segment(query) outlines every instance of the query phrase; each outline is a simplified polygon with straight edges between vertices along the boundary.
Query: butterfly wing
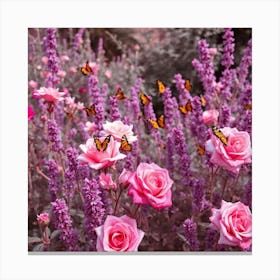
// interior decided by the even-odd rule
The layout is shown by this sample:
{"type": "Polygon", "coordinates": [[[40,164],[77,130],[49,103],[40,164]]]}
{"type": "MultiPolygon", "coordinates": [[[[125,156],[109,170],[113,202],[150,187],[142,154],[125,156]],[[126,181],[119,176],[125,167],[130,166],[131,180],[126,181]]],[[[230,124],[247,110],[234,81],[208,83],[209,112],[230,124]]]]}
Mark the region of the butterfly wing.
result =
{"type": "Polygon", "coordinates": [[[90,68],[89,64],[87,60],[85,67],[86,70],[89,74],[89,72],[93,72],[91,66],[90,68]]]}
{"type": "Polygon", "coordinates": [[[81,67],[80,70],[81,73],[85,76],[87,76],[89,72],[87,70],[85,67],[81,67]]]}
{"type": "Polygon", "coordinates": [[[150,103],[150,100],[146,94],[142,93],[139,94],[139,95],[142,105],[144,106],[150,103]]]}
{"type": "Polygon", "coordinates": [[[130,152],[132,149],[132,145],[128,143],[128,141],[126,135],[123,135],[121,141],[121,148],[122,150],[130,152]]]}
{"type": "Polygon", "coordinates": [[[108,135],[101,144],[101,147],[102,151],[105,151],[107,148],[110,141],[111,135],[108,135]]]}
{"type": "Polygon", "coordinates": [[[212,130],[213,132],[216,137],[219,138],[220,141],[225,145],[227,145],[227,138],[220,129],[214,126],[213,125],[212,130]]]}
{"type": "Polygon", "coordinates": [[[187,110],[185,106],[180,106],[178,107],[181,113],[185,115],[187,114],[187,110]]]}
{"type": "Polygon", "coordinates": [[[190,101],[190,100],[186,103],[185,107],[187,111],[188,112],[192,112],[192,105],[190,101]]]}
{"type": "Polygon", "coordinates": [[[159,125],[157,121],[156,120],[148,119],[148,120],[155,129],[158,129],[159,127],[159,125]]]}
{"type": "Polygon", "coordinates": [[[190,80],[187,79],[185,82],[185,88],[189,91],[191,91],[192,87],[191,82],[190,84],[190,80]]]}
{"type": "Polygon", "coordinates": [[[157,84],[159,93],[162,94],[163,94],[166,88],[163,82],[159,80],[157,80],[157,84]]]}
{"type": "Polygon", "coordinates": [[[98,137],[94,137],[94,141],[96,145],[96,149],[99,151],[102,151],[102,144],[99,138],[98,137]]]}
{"type": "Polygon", "coordinates": [[[201,106],[204,107],[206,106],[206,100],[201,94],[200,96],[201,106]]]}
{"type": "Polygon", "coordinates": [[[64,112],[66,113],[66,117],[70,119],[74,118],[73,117],[73,113],[68,112],[64,112]]]}
{"type": "Polygon", "coordinates": [[[159,127],[164,128],[165,126],[165,118],[163,114],[158,118],[157,122],[159,126],[159,127]]]}
{"type": "Polygon", "coordinates": [[[94,115],[96,114],[95,107],[93,103],[90,108],[85,107],[84,110],[86,111],[87,115],[87,116],[94,115]]]}
{"type": "Polygon", "coordinates": [[[118,100],[122,100],[125,99],[124,93],[121,88],[118,88],[117,93],[115,95],[118,100]]]}
{"type": "Polygon", "coordinates": [[[205,148],[200,145],[197,146],[197,151],[199,155],[204,155],[205,153],[205,148]]]}

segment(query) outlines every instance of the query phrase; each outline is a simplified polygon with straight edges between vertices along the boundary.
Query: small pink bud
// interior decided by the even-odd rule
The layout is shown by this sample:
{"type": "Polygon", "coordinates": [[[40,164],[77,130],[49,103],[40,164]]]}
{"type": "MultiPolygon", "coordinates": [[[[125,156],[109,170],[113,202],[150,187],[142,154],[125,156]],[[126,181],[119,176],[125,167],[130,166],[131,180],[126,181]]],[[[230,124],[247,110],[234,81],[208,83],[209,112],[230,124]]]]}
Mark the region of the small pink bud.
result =
{"type": "Polygon", "coordinates": [[[48,225],[50,222],[49,214],[45,212],[43,213],[42,213],[39,215],[37,215],[37,220],[39,223],[40,224],[43,226],[48,226],[48,225]]]}

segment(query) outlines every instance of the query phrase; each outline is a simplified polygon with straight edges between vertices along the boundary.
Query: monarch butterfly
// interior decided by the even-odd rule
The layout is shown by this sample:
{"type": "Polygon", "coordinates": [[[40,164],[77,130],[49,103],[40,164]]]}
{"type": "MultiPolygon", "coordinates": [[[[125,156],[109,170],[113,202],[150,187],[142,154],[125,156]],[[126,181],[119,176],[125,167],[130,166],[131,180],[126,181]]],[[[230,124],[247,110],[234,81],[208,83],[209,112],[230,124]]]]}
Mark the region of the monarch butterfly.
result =
{"type": "Polygon", "coordinates": [[[245,110],[252,110],[252,104],[248,104],[245,106],[245,110]]]}
{"type": "Polygon", "coordinates": [[[164,128],[165,126],[165,121],[164,123],[165,119],[163,114],[158,118],[157,122],[159,126],[159,127],[164,128]]]}
{"type": "Polygon", "coordinates": [[[205,148],[203,146],[199,145],[197,147],[197,151],[199,155],[204,155],[205,153],[205,148]]]}
{"type": "Polygon", "coordinates": [[[91,72],[93,72],[90,66],[89,65],[88,60],[85,65],[85,67],[80,67],[80,70],[82,74],[86,76],[91,72]]]}
{"type": "Polygon", "coordinates": [[[200,97],[201,106],[204,107],[206,106],[206,100],[201,94],[200,97]]]}
{"type": "Polygon", "coordinates": [[[118,88],[117,93],[115,95],[118,100],[121,100],[126,99],[126,98],[122,89],[120,88],[118,88]]]}
{"type": "Polygon", "coordinates": [[[150,99],[147,95],[141,92],[139,95],[142,105],[144,106],[150,103],[151,100],[150,99]]]}
{"type": "Polygon", "coordinates": [[[94,141],[96,145],[96,147],[98,151],[102,151],[102,152],[106,150],[110,141],[111,135],[108,135],[108,137],[107,135],[102,143],[101,140],[97,137],[95,135],[94,140],[94,141]]]}
{"type": "Polygon", "coordinates": [[[179,106],[179,109],[181,113],[185,115],[189,112],[192,112],[192,106],[190,100],[184,105],[186,106],[179,106]]]}
{"type": "Polygon", "coordinates": [[[121,139],[121,148],[120,146],[121,150],[122,150],[130,152],[132,149],[132,145],[128,143],[128,141],[126,135],[123,135],[121,139]]]}
{"type": "Polygon", "coordinates": [[[155,129],[163,128],[165,127],[164,116],[165,115],[161,115],[157,120],[148,119],[148,120],[152,125],[155,129]]]}
{"type": "Polygon", "coordinates": [[[191,82],[190,84],[190,80],[187,79],[185,82],[185,88],[189,91],[191,91],[192,87],[191,82]]]}
{"type": "Polygon", "coordinates": [[[225,145],[227,145],[228,142],[226,137],[220,129],[215,126],[212,126],[212,130],[214,135],[225,145]]]}
{"type": "Polygon", "coordinates": [[[90,108],[85,107],[83,110],[85,110],[87,114],[87,116],[94,115],[96,114],[95,108],[96,107],[92,104],[90,108]]]}
{"type": "Polygon", "coordinates": [[[163,94],[166,88],[163,82],[159,80],[157,80],[157,84],[159,93],[162,94],[163,94]]]}

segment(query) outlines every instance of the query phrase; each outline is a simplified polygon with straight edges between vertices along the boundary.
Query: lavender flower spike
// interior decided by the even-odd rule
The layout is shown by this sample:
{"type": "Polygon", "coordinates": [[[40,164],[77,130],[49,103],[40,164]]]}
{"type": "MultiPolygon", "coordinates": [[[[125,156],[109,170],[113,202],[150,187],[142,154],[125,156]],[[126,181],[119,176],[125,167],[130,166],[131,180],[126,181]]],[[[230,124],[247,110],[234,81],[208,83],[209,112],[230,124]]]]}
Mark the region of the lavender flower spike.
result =
{"type": "Polygon", "coordinates": [[[69,251],[78,251],[77,242],[78,244],[78,237],[77,233],[72,227],[72,222],[71,218],[68,213],[68,208],[64,200],[62,199],[56,199],[55,201],[51,203],[52,205],[52,212],[55,219],[55,228],[61,231],[60,235],[60,239],[62,240],[66,247],[69,251]]]}
{"type": "Polygon", "coordinates": [[[52,150],[56,152],[60,152],[62,150],[63,146],[61,138],[59,134],[59,132],[57,124],[55,120],[50,120],[50,119],[47,121],[48,133],[49,140],[52,144],[52,150]]]}
{"type": "Polygon", "coordinates": [[[199,242],[197,238],[197,228],[196,223],[189,219],[186,219],[183,224],[184,231],[185,237],[190,249],[190,251],[198,251],[199,249],[199,242]]]}
{"type": "Polygon", "coordinates": [[[98,184],[95,179],[90,180],[86,178],[84,181],[84,186],[82,190],[82,193],[85,200],[84,205],[84,211],[86,218],[85,226],[90,245],[88,249],[93,250],[96,248],[96,238],[95,228],[99,226],[103,223],[105,215],[105,210],[104,205],[102,201],[102,195],[100,190],[98,184]]]}

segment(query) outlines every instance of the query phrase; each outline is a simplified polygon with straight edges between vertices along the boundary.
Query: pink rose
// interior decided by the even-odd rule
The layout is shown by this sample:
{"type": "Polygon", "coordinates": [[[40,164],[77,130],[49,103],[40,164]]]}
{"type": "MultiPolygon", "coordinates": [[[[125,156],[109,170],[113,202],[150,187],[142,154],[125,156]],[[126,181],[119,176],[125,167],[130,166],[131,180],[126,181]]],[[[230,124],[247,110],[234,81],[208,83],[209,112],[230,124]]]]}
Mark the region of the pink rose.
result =
{"type": "Polygon", "coordinates": [[[122,122],[123,121],[118,120],[113,122],[106,121],[106,123],[102,125],[105,132],[105,133],[110,134],[114,137],[114,139],[120,142],[123,135],[126,135],[127,139],[129,143],[137,141],[137,136],[134,136],[132,131],[133,125],[127,125],[122,122]]]}
{"type": "Polygon", "coordinates": [[[227,139],[227,145],[223,144],[218,137],[216,137],[211,131],[211,138],[206,142],[205,146],[207,151],[211,153],[210,161],[215,164],[236,174],[238,174],[240,169],[241,165],[248,163],[251,163],[251,145],[250,136],[247,132],[243,131],[239,131],[235,128],[223,127],[225,128],[220,129],[227,139]]]}
{"type": "MultiPolygon", "coordinates": [[[[117,160],[120,160],[125,158],[127,156],[119,152],[120,144],[120,143],[116,141],[111,137],[107,147],[105,151],[98,151],[96,145],[93,138],[88,139],[85,145],[83,145],[83,144],[79,146],[80,148],[84,153],[79,156],[78,159],[79,160],[83,162],[88,164],[90,168],[92,168],[96,170],[113,166],[117,160]]],[[[106,137],[99,137],[100,141],[103,142],[105,138],[106,137]]]]}
{"type": "Polygon", "coordinates": [[[39,215],[37,215],[37,220],[39,223],[40,224],[43,226],[47,226],[48,225],[50,221],[49,214],[45,212],[43,213],[42,213],[39,215]]]}
{"type": "Polygon", "coordinates": [[[42,63],[46,65],[48,62],[48,57],[44,56],[41,58],[42,63]]]}
{"type": "Polygon", "coordinates": [[[31,80],[28,82],[28,86],[34,89],[36,89],[38,85],[38,83],[33,80],[31,80]]]}
{"type": "Polygon", "coordinates": [[[120,217],[112,216],[113,215],[108,215],[103,225],[95,229],[97,236],[97,243],[96,245],[97,251],[101,251],[110,252],[114,251],[121,252],[138,251],[138,247],[144,236],[144,232],[137,228],[136,220],[133,219],[125,215],[120,217]]]}
{"type": "Polygon", "coordinates": [[[209,53],[212,57],[216,55],[217,53],[217,49],[215,48],[209,48],[209,53]]]}
{"type": "Polygon", "coordinates": [[[60,58],[62,62],[69,61],[70,60],[68,56],[66,55],[62,55],[60,58]]]}
{"type": "Polygon", "coordinates": [[[34,113],[32,106],[28,106],[28,121],[32,120],[35,115],[35,111],[34,113]]]}
{"type": "Polygon", "coordinates": [[[145,163],[140,163],[137,168],[136,172],[132,174],[129,178],[130,187],[128,191],[128,194],[133,197],[134,203],[141,204],[149,204],[157,209],[161,209],[172,205],[171,196],[171,187],[173,183],[169,176],[168,170],[160,167],[152,162],[151,164],[145,163]]]}
{"type": "Polygon", "coordinates": [[[218,119],[219,113],[217,110],[206,110],[208,111],[204,111],[203,114],[202,119],[203,117],[203,122],[206,124],[216,124],[218,119]]]}
{"type": "Polygon", "coordinates": [[[227,245],[238,246],[243,249],[247,249],[251,246],[252,240],[252,216],[249,207],[240,202],[233,203],[224,201],[222,201],[222,205],[220,209],[212,208],[212,215],[210,218],[213,227],[220,231],[220,238],[217,244],[223,244],[227,245]]]}
{"type": "Polygon", "coordinates": [[[105,76],[109,79],[111,79],[112,76],[112,72],[110,70],[106,70],[105,72],[105,76]]]}
{"type": "Polygon", "coordinates": [[[97,125],[93,122],[91,122],[87,121],[84,128],[85,131],[92,134],[96,132],[97,130],[97,125]]]}
{"type": "Polygon", "coordinates": [[[59,92],[58,89],[55,89],[50,87],[48,88],[42,87],[38,90],[33,92],[33,97],[36,98],[41,98],[49,102],[53,102],[62,101],[64,98],[65,92],[59,92]]]}
{"type": "Polygon", "coordinates": [[[108,173],[106,174],[102,172],[99,176],[99,182],[102,188],[108,190],[116,190],[117,188],[117,186],[115,182],[113,181],[112,176],[112,175],[108,173]]]}
{"type": "Polygon", "coordinates": [[[76,73],[77,71],[77,67],[72,66],[72,67],[69,68],[69,71],[72,73],[76,73]]]}
{"type": "Polygon", "coordinates": [[[130,176],[134,173],[130,172],[132,171],[126,170],[125,167],[120,175],[118,180],[119,184],[123,186],[124,188],[128,186],[129,184],[129,180],[130,176]]]}
{"type": "Polygon", "coordinates": [[[66,72],[62,70],[59,70],[57,73],[58,76],[62,78],[64,78],[66,76],[66,72]]]}

